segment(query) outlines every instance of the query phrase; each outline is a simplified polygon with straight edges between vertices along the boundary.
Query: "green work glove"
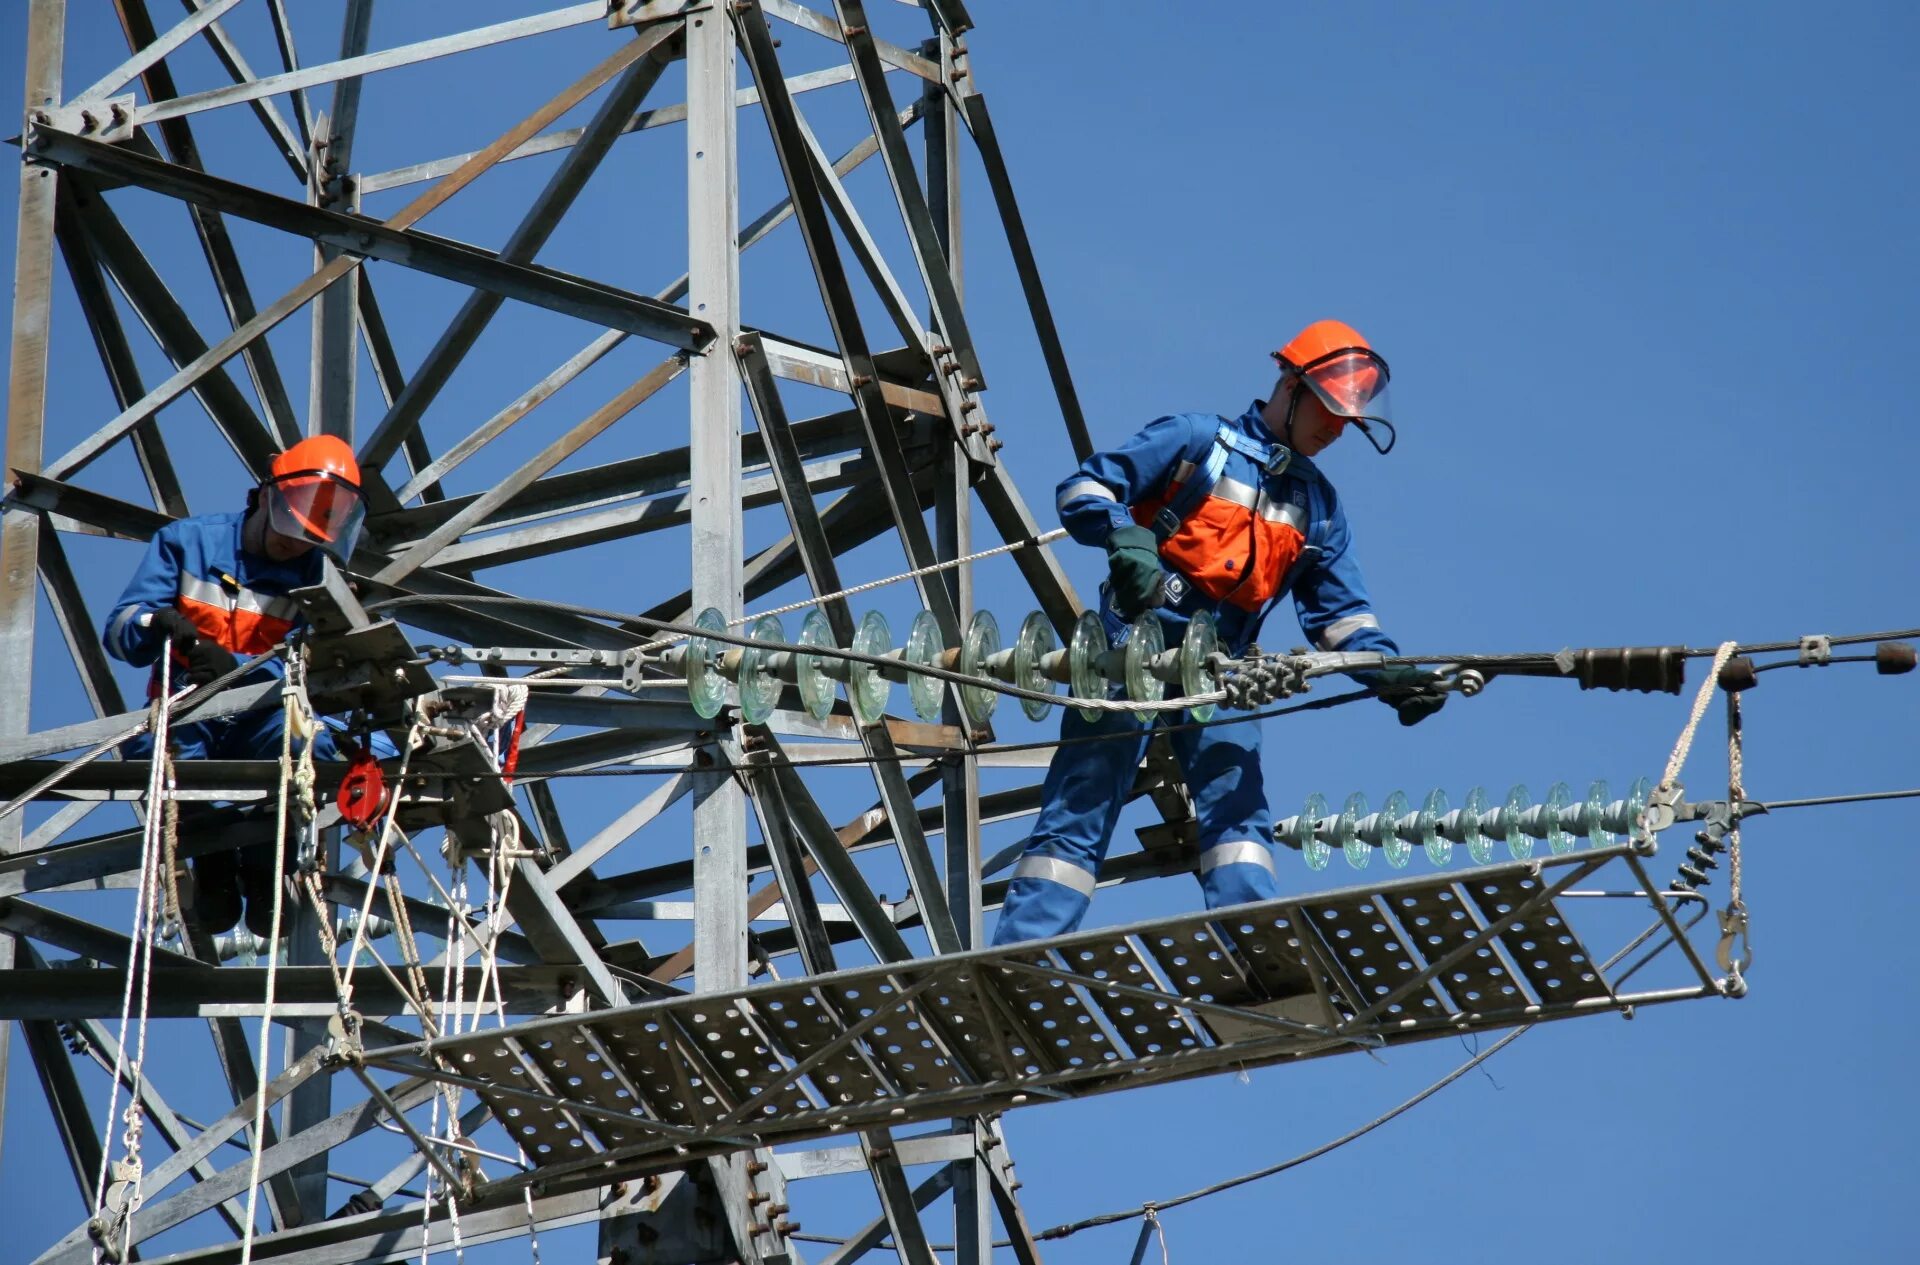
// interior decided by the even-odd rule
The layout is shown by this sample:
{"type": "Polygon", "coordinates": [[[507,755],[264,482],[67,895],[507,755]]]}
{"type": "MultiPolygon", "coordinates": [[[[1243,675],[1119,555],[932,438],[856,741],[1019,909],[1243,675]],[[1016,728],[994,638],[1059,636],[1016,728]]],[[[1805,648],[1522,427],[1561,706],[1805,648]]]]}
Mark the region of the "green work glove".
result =
{"type": "Polygon", "coordinates": [[[1157,537],[1148,527],[1128,526],[1113,530],[1107,541],[1109,579],[1114,607],[1122,619],[1131,620],[1159,604],[1165,575],[1159,559],[1157,537]]]}
{"type": "Polygon", "coordinates": [[[1440,688],[1438,675],[1410,665],[1395,665],[1373,674],[1371,683],[1381,701],[1394,708],[1402,726],[1413,726],[1441,710],[1447,699],[1447,692],[1440,688]]]}

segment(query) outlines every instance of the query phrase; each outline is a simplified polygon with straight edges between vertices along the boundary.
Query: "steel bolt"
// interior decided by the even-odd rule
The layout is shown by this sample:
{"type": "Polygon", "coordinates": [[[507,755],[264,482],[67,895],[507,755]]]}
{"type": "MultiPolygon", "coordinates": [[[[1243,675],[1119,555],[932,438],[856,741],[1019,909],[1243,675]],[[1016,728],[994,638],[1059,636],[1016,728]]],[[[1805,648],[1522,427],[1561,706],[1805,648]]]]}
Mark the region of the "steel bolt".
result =
{"type": "Polygon", "coordinates": [[[757,1176],[767,1171],[768,1166],[765,1162],[755,1159],[748,1159],[745,1163],[745,1171],[750,1176],[757,1176]]]}
{"type": "Polygon", "coordinates": [[[781,1236],[790,1236],[800,1233],[803,1224],[782,1218],[775,1225],[775,1229],[781,1236]]]}

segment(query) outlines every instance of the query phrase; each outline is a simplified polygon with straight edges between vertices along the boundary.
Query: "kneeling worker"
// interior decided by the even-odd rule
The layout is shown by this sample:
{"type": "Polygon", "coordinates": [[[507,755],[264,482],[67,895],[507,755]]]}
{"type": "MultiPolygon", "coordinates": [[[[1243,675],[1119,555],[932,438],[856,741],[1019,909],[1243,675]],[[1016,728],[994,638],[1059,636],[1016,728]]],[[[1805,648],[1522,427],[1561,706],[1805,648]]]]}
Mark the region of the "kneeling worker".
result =
{"type": "MultiPolygon", "coordinates": [[[[359,466],[347,443],[324,434],[297,443],[273,459],[268,479],[250,492],[245,512],[203,515],[177,520],[160,529],[106,622],[102,640],[109,653],[137,667],[154,665],[148,697],[158,693],[160,646],[171,637],[174,679],[202,686],[232,671],[241,660],[272,650],[302,623],[301,610],[288,593],[321,580],[323,550],[343,563],[350,557],[364,518],[359,466]]],[[[248,929],[262,938],[270,934],[274,863],[270,842],[193,857],[198,922],[209,934],[229,930],[241,919],[243,896],[248,929]]],[[[175,724],[170,731],[176,757],[187,759],[278,759],[285,717],[278,706],[229,717],[175,724]]],[[[330,731],[322,728],[315,755],[333,759],[337,753],[330,731]]],[[[284,670],[270,659],[245,680],[255,681],[284,670]]],[[[135,759],[151,751],[150,735],[127,745],[135,759]]]]}
{"type": "MultiPolygon", "coordinates": [[[[1162,417],[1114,449],[1089,456],[1058,488],[1056,507],[1074,540],[1107,550],[1110,576],[1101,588],[1101,617],[1116,646],[1143,612],[1156,611],[1168,644],[1177,644],[1196,610],[1215,613],[1222,648],[1235,657],[1247,651],[1272,605],[1291,592],[1302,629],[1317,650],[1399,652],[1371,609],[1336,490],[1312,460],[1355,425],[1383,455],[1395,438],[1387,403],[1388,365],[1356,330],[1336,320],[1310,324],[1274,356],[1282,373],[1268,401],[1254,401],[1238,418],[1189,413],[1162,417]]],[[[1057,748],[1044,783],[1042,806],[1005,901],[993,941],[1000,944],[1072,932],[1088,908],[1097,872],[1151,735],[1152,717],[1101,711],[1090,724],[1064,709],[1062,737],[1134,734],[1057,748]]],[[[1277,896],[1257,722],[1182,729],[1168,735],[1191,790],[1199,828],[1199,877],[1209,909],[1277,896]]],[[[1427,673],[1404,667],[1357,675],[1410,726],[1439,710],[1446,698],[1427,673]]],[[[1171,725],[1185,714],[1159,713],[1171,725]]]]}

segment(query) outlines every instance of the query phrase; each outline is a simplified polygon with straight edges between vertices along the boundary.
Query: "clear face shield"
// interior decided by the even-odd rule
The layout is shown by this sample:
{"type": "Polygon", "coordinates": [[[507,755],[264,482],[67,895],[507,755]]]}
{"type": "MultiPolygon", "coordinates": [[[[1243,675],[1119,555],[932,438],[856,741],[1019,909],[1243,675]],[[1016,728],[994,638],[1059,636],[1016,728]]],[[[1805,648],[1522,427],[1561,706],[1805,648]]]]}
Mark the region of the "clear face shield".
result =
{"type": "Polygon", "coordinates": [[[324,471],[303,471],[272,479],[264,486],[270,528],[279,535],[318,546],[344,566],[351,557],[365,519],[365,502],[357,486],[338,476],[324,471]]]}
{"type": "Polygon", "coordinates": [[[1366,348],[1346,348],[1327,353],[1301,366],[1293,366],[1276,352],[1276,362],[1298,375],[1332,414],[1358,426],[1378,453],[1388,453],[1396,441],[1389,396],[1389,369],[1383,358],[1366,348]]]}

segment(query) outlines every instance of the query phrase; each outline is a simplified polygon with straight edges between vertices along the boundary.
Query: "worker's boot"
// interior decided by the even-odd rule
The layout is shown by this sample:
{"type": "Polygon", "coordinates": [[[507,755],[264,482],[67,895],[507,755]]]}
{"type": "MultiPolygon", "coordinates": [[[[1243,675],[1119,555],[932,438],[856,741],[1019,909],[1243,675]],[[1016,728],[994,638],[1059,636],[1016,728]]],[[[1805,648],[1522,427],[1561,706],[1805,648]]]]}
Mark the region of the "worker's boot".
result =
{"type": "Polygon", "coordinates": [[[195,857],[190,862],[193,878],[192,917],[199,927],[209,935],[218,935],[231,929],[241,920],[242,898],[239,875],[239,854],[229,850],[195,857]]]}
{"type": "MultiPolygon", "coordinates": [[[[244,848],[238,853],[240,886],[245,898],[245,918],[248,929],[262,940],[271,940],[275,893],[274,884],[273,844],[267,843],[244,848]]],[[[293,911],[283,904],[281,923],[282,936],[290,930],[293,911]]]]}

